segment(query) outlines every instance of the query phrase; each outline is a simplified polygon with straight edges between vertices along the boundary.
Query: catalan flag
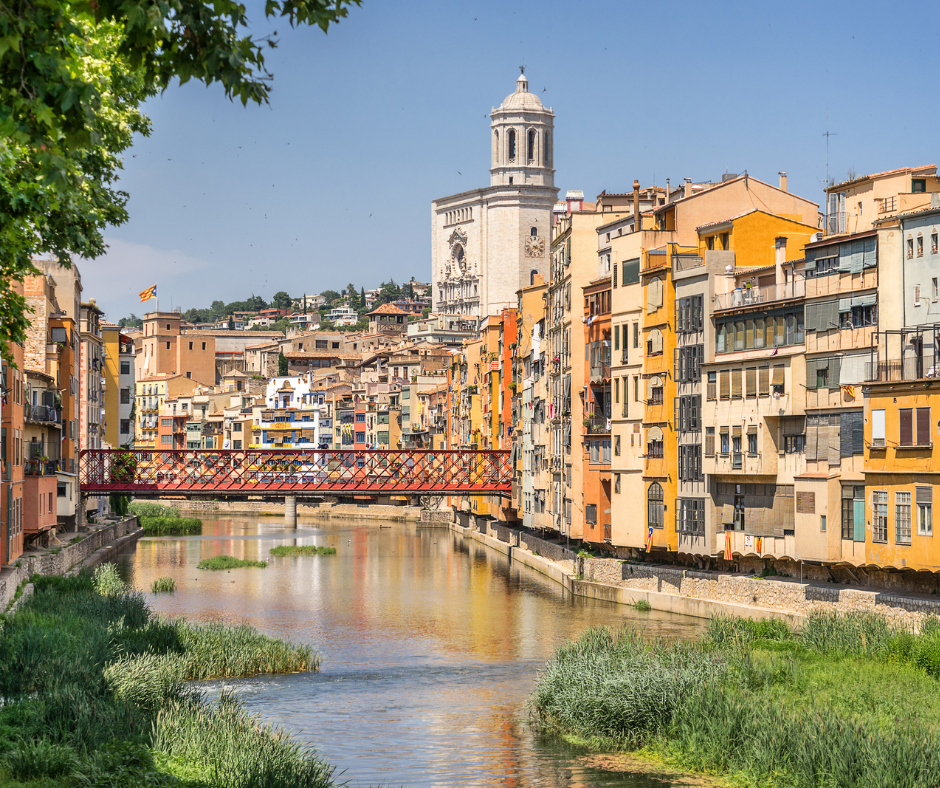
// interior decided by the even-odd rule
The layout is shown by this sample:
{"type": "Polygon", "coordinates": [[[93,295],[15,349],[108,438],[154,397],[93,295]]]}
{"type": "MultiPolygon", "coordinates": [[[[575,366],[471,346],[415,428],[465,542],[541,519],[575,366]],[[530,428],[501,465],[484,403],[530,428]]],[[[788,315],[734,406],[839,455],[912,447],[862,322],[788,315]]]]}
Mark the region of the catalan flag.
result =
{"type": "Polygon", "coordinates": [[[652,525],[649,525],[648,530],[646,549],[647,553],[651,551],[653,538],[654,529],[652,525]]]}
{"type": "Polygon", "coordinates": [[[151,299],[157,299],[157,286],[156,284],[140,292],[140,302],[144,303],[151,299]]]}
{"type": "Polygon", "coordinates": [[[848,397],[854,399],[856,395],[856,389],[854,385],[844,384],[841,387],[844,394],[848,397]]]}

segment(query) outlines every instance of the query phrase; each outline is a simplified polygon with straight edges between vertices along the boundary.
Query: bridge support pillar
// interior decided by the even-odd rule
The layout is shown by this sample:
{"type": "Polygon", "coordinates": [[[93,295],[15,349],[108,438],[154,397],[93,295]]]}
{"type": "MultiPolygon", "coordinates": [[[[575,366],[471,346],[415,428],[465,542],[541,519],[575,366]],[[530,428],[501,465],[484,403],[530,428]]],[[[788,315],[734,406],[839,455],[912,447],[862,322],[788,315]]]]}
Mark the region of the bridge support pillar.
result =
{"type": "Polygon", "coordinates": [[[296,496],[285,496],[285,527],[296,527],[297,523],[297,500],[296,496]]]}

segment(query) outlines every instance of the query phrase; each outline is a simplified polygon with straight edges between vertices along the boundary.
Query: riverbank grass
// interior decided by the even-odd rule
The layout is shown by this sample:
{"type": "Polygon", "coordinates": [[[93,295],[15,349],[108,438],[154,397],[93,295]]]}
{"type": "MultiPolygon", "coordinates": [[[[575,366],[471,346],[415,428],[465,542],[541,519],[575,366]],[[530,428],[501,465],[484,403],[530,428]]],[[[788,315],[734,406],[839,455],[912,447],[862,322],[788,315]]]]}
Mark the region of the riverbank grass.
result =
{"type": "Polygon", "coordinates": [[[227,555],[220,555],[200,561],[196,568],[201,569],[215,571],[228,570],[236,568],[249,567],[265,568],[268,564],[264,561],[257,561],[245,559],[241,559],[227,555]]]}
{"type": "Polygon", "coordinates": [[[591,743],[594,749],[642,750],[680,768],[721,775],[741,784],[795,788],[890,786],[902,788],[940,784],[940,683],[933,656],[940,650],[940,623],[930,619],[919,634],[907,633],[876,614],[812,614],[798,634],[781,622],[716,618],[700,641],[690,644],[647,641],[635,630],[592,630],[558,650],[539,679],[532,701],[533,713],[544,727],[591,743]]]}
{"type": "Polygon", "coordinates": [[[160,786],[164,788],[330,788],[333,768],[301,747],[281,730],[266,726],[229,696],[209,704],[185,681],[220,676],[247,676],[279,670],[316,669],[318,662],[309,647],[274,640],[246,627],[202,626],[154,617],[139,592],[125,587],[112,564],[91,573],[87,571],[73,577],[36,577],[34,593],[3,621],[0,648],[0,785],[45,788],[53,786],[160,786]]]}
{"type": "Polygon", "coordinates": [[[284,556],[311,555],[336,555],[336,547],[307,545],[296,546],[280,545],[269,550],[270,555],[280,557],[284,556]]]}

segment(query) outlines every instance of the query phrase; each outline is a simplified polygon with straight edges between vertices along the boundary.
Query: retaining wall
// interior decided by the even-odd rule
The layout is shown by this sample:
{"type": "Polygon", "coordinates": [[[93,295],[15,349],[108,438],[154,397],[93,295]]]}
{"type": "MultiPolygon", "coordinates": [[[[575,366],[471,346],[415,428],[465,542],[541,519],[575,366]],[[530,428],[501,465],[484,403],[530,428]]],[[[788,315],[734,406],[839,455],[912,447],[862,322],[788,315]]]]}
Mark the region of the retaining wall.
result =
{"type": "Polygon", "coordinates": [[[52,551],[56,548],[24,552],[13,566],[0,577],[0,609],[5,610],[12,600],[19,585],[34,574],[45,576],[67,574],[83,566],[91,566],[105,559],[110,551],[120,545],[138,539],[141,534],[136,517],[130,516],[122,520],[109,524],[94,527],[90,532],[77,534],[83,538],[79,542],[63,545],[57,553],[52,551]]]}
{"type": "MultiPolygon", "coordinates": [[[[365,504],[304,503],[298,499],[297,506],[297,516],[307,515],[318,517],[416,522],[420,521],[422,512],[421,507],[365,504]]],[[[205,501],[182,499],[159,499],[159,503],[176,508],[182,513],[195,512],[209,514],[242,514],[266,516],[284,515],[285,511],[284,503],[257,500],[239,501],[205,501]]]]}

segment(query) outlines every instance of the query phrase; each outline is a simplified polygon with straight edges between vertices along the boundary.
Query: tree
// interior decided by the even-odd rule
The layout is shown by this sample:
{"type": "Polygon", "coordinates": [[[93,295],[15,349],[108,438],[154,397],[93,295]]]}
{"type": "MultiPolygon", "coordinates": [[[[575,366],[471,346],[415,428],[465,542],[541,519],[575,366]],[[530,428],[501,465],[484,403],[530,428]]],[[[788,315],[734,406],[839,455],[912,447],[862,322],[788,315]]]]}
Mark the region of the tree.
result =
{"type": "Polygon", "coordinates": [[[323,290],[320,294],[324,299],[326,305],[329,305],[341,297],[337,291],[331,290],[323,290]]]}
{"type": "Polygon", "coordinates": [[[212,316],[212,319],[217,320],[231,314],[234,310],[227,310],[224,302],[220,300],[216,300],[211,303],[209,310],[212,316]]]}
{"type": "Polygon", "coordinates": [[[291,309],[293,301],[286,291],[278,291],[273,297],[271,303],[272,307],[289,310],[291,309]]]}
{"type": "Polygon", "coordinates": [[[267,303],[259,296],[253,295],[245,301],[246,311],[257,312],[267,308],[267,303]]]}
{"type": "Polygon", "coordinates": [[[283,352],[283,350],[279,350],[278,359],[278,376],[283,377],[289,375],[288,363],[286,358],[283,352]]]}
{"type": "MultiPolygon", "coordinates": [[[[229,2],[205,3],[200,0],[169,0],[160,4],[149,0],[4,0],[0,8],[0,316],[0,354],[9,359],[8,342],[23,342],[28,324],[26,299],[14,292],[13,284],[36,272],[31,258],[49,253],[68,266],[73,255],[94,259],[104,252],[103,228],[125,222],[127,194],[116,188],[122,152],[130,146],[134,133],[149,134],[150,124],[138,108],[145,98],[170,86],[174,79],[220,83],[228,98],[264,104],[269,98],[271,74],[265,69],[264,48],[277,46],[274,36],[255,38],[249,32],[246,5],[229,2]]],[[[265,15],[294,24],[318,25],[323,31],[347,15],[349,6],[360,0],[265,0],[265,15]]]]}
{"type": "Polygon", "coordinates": [[[138,318],[133,312],[127,317],[121,318],[118,324],[120,328],[129,327],[142,327],[143,323],[142,319],[138,318]]]}

